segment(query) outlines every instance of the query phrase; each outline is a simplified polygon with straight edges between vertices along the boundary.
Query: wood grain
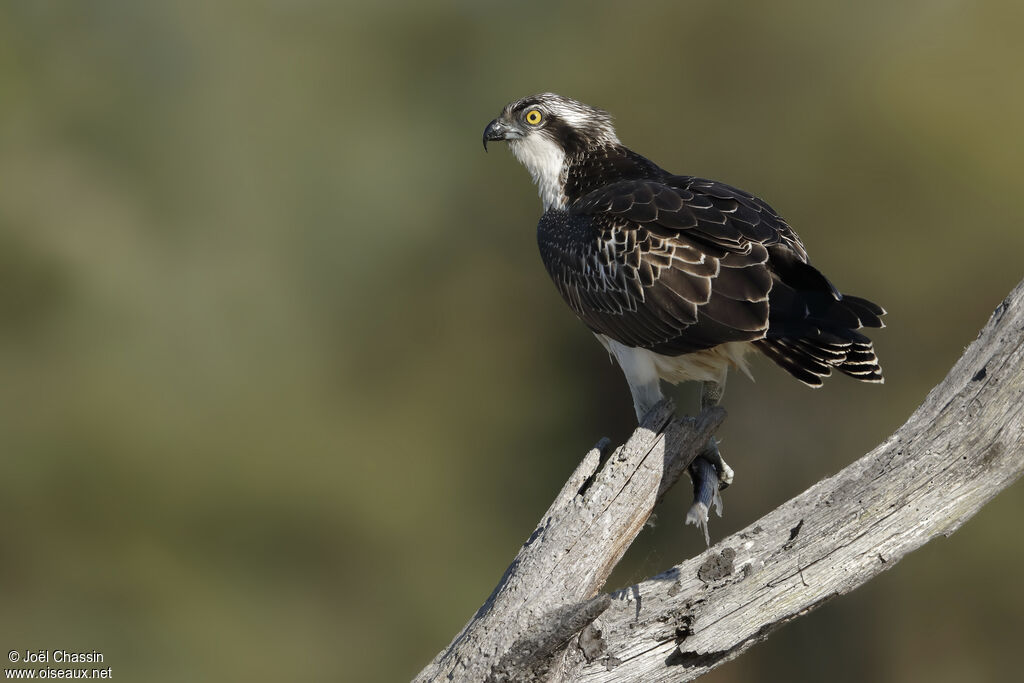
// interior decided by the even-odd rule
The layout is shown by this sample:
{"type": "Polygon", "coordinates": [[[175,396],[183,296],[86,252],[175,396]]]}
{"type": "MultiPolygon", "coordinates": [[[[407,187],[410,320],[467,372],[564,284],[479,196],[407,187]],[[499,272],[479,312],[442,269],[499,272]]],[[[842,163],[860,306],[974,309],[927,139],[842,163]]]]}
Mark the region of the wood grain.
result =
{"type": "Polygon", "coordinates": [[[1024,471],[1024,286],[1022,282],[995,311],[986,326],[946,377],[900,429],[867,455],[702,553],[650,579],[607,596],[598,595],[609,574],[647,520],[655,504],[700,450],[725,416],[719,408],[691,419],[672,420],[672,405],[660,404],[626,443],[600,464],[605,442],[586,455],[484,605],[446,649],[417,676],[416,681],[689,681],[740,654],[783,624],[868,581],[929,540],[951,534],[1024,471]]]}

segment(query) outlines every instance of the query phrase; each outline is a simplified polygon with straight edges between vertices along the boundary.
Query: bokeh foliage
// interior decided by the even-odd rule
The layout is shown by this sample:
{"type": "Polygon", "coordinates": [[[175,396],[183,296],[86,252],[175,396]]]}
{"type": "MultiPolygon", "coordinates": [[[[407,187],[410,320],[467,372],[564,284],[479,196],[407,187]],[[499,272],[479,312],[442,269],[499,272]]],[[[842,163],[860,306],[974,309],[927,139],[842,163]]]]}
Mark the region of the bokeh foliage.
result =
{"type": "MultiPolygon", "coordinates": [[[[106,0],[70,3],[21,0],[0,4],[0,639],[10,649],[98,649],[125,680],[406,680],[452,637],[488,593],[570,469],[601,434],[622,440],[633,425],[629,395],[616,367],[559,300],[538,259],[532,232],[540,206],[525,173],[499,145],[483,155],[479,133],[506,101],[539,90],[556,90],[613,111],[623,141],[672,170],[726,180],[764,196],[801,232],[815,262],[842,288],[887,306],[889,327],[874,336],[888,379],[881,388],[838,378],[812,393],[764,361],[756,385],[736,376],[727,393],[723,451],[738,474],[712,535],[722,538],[867,450],[903,422],[1024,273],[1023,4],[1006,2],[739,2],[563,3],[294,1],[158,3],[106,0]]],[[[707,680],[933,681],[1010,680],[1024,620],[1024,543],[1017,542],[1024,492],[1009,489],[951,540],[936,541],[857,593],[793,624],[707,680]]],[[[700,535],[680,522],[688,500],[684,485],[664,507],[613,578],[621,586],[702,550],[700,535]]],[[[696,402],[691,388],[676,392],[685,410],[696,402]]]]}

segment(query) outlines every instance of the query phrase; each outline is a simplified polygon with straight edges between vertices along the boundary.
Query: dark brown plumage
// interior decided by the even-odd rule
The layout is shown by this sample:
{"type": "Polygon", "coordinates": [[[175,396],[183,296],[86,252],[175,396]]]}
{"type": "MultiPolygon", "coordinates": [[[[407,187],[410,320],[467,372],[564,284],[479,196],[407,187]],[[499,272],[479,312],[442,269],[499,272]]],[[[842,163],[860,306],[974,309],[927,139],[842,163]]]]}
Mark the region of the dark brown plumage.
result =
{"type": "MultiPolygon", "coordinates": [[[[841,295],[807,260],[806,252],[796,233],[768,204],[750,194],[718,182],[670,174],[651,166],[640,169],[642,177],[621,180],[581,193],[567,183],[568,208],[544,212],[538,227],[538,240],[543,261],[567,304],[591,329],[623,344],[672,356],[707,349],[722,343],[748,341],[802,382],[816,387],[835,369],[862,380],[881,381],[882,375],[869,340],[856,329],[881,326],[882,308],[862,298],[841,295]]],[[[628,155],[630,151],[611,149],[603,154],[628,155]]],[[[582,158],[576,165],[593,163],[582,158]]]]}

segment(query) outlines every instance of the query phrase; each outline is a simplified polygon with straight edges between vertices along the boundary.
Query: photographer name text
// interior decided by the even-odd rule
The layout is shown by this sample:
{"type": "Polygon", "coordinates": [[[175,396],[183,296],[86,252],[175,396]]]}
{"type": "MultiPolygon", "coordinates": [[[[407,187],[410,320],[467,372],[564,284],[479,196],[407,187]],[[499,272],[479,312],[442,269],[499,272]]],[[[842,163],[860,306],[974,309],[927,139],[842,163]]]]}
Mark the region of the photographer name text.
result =
{"type": "MultiPolygon", "coordinates": [[[[31,663],[103,663],[104,657],[102,653],[97,651],[85,652],[74,652],[61,649],[55,650],[27,650],[20,658],[22,662],[31,663]]],[[[9,659],[17,661],[13,656],[9,659]]]]}

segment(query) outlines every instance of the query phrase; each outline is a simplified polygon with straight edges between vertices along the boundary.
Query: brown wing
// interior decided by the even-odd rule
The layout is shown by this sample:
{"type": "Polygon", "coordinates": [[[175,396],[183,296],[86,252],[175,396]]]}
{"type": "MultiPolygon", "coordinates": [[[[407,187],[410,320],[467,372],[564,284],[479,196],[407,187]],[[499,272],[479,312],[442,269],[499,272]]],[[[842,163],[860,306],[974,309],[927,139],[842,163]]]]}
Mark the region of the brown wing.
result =
{"type": "Polygon", "coordinates": [[[629,346],[647,348],[666,355],[678,355],[734,341],[752,341],[766,355],[805,384],[816,387],[835,369],[862,381],[882,382],[882,374],[871,340],[856,330],[865,327],[881,327],[884,309],[865,299],[843,295],[807,261],[806,251],[795,232],[763,200],[722,183],[684,176],[666,176],[659,180],[633,180],[614,183],[582,197],[566,211],[548,211],[537,228],[543,261],[570,308],[593,330],[629,346]]]}
{"type": "Polygon", "coordinates": [[[802,244],[789,226],[763,201],[722,183],[681,176],[669,176],[661,180],[641,180],[617,182],[582,197],[566,211],[546,211],[537,229],[543,261],[567,303],[590,328],[622,343],[670,355],[685,353],[732,341],[751,341],[764,338],[769,328],[769,295],[773,286],[768,250],[783,250],[799,261],[807,259],[802,244]]]}

